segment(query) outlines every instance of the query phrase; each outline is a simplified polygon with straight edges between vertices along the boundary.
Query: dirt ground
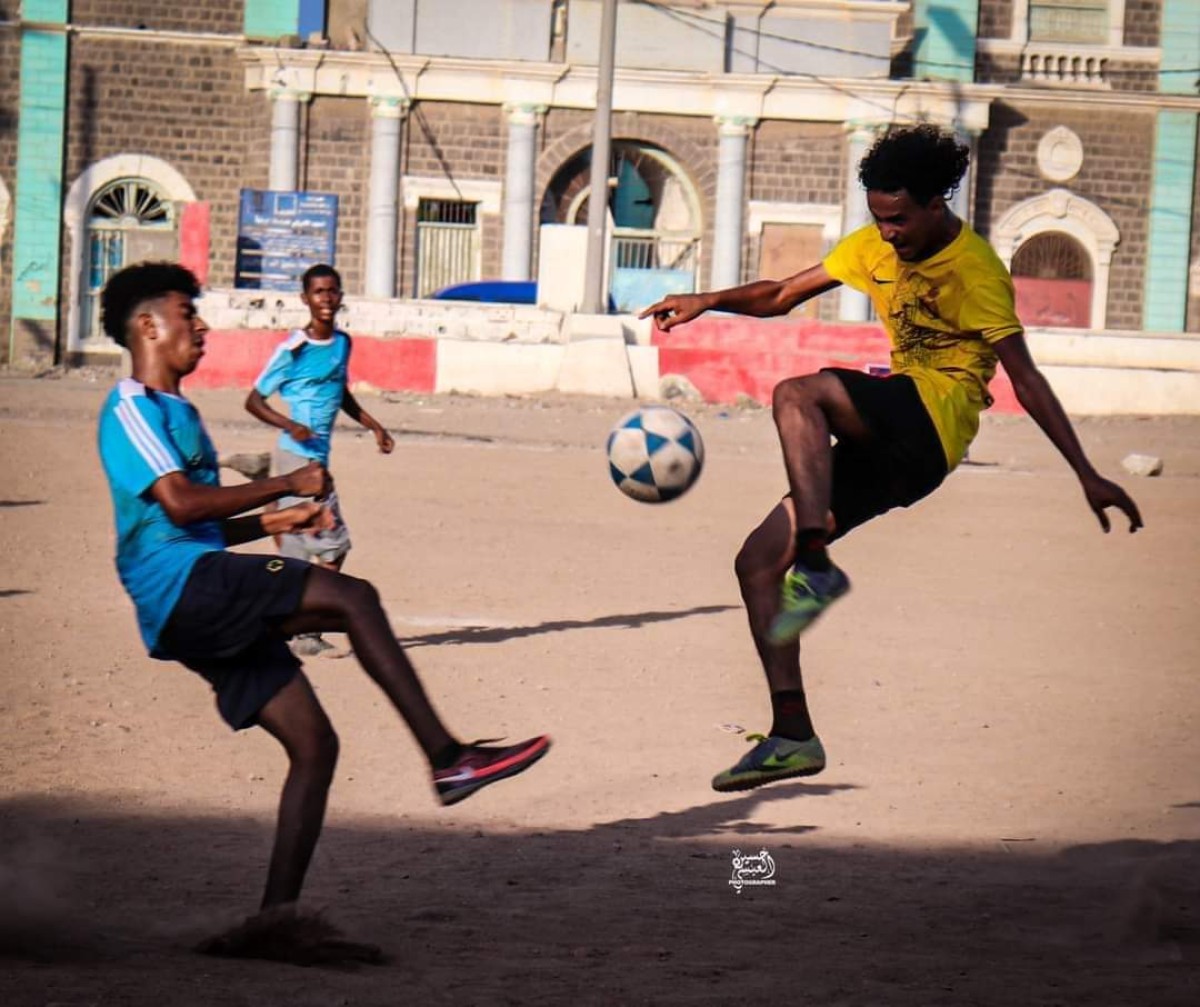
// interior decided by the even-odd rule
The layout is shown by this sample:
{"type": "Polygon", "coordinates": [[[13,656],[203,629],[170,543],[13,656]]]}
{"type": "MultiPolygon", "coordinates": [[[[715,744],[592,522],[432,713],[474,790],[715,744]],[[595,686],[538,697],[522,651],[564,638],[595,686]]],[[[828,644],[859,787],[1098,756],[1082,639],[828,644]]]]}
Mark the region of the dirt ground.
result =
{"type": "MultiPolygon", "coordinates": [[[[341,761],[305,896],[351,937],[383,946],[388,964],[335,969],[202,957],[191,946],[253,911],[261,892],[284,756],[263,732],[229,733],[198,677],[146,657],[114,569],[111,509],[95,452],[94,418],[111,376],[79,374],[51,379],[0,378],[3,556],[0,578],[0,1002],[6,1005],[397,1004],[734,1004],[768,998],[821,1005],[1144,1005],[1200,1003],[1200,532],[1200,418],[1081,420],[1077,428],[1093,460],[1135,494],[1147,523],[1143,533],[1101,535],[1066,467],[1028,420],[988,418],[967,464],[930,500],[861,528],[836,548],[856,587],[806,638],[804,657],[812,708],[832,762],[822,776],[738,795],[716,795],[708,785],[770,721],[766,693],[745,628],[731,562],[742,537],[784,489],[769,413],[716,406],[688,407],[707,441],[707,471],[689,496],[663,507],[634,504],[611,487],[601,449],[626,401],[392,396],[364,400],[398,437],[390,458],[348,425],[336,434],[333,466],[356,545],[346,570],[373,580],[442,713],[463,738],[552,733],[556,747],[535,769],[448,810],[437,805],[418,749],[352,657],[309,659],[306,667],[343,740],[341,761]],[[734,851],[773,858],[775,886],[731,888],[734,851]],[[1161,478],[1124,476],[1119,461],[1134,450],[1165,458],[1161,478]]],[[[240,393],[195,394],[222,453],[267,450],[272,437],[240,410],[240,393]]]]}

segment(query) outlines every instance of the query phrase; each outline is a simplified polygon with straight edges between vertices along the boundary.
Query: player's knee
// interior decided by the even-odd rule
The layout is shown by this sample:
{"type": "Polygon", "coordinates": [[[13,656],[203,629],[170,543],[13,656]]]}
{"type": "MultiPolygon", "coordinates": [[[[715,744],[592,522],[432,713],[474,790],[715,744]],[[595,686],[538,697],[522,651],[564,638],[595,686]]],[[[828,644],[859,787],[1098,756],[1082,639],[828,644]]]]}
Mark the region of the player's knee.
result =
{"type": "Polygon", "coordinates": [[[343,575],[345,582],[343,586],[344,598],[349,608],[356,610],[360,610],[381,605],[381,599],[378,591],[371,582],[360,578],[343,575]]]}
{"type": "Polygon", "coordinates": [[[326,721],[308,731],[300,743],[294,746],[291,755],[294,764],[310,773],[327,779],[332,777],[340,752],[340,740],[331,725],[326,721]]]}
{"type": "Polygon", "coordinates": [[[781,409],[790,409],[809,404],[815,401],[810,376],[784,379],[774,386],[772,400],[773,410],[777,416],[781,409]]]}
{"type": "Polygon", "coordinates": [[[742,545],[735,558],[734,565],[735,574],[740,584],[746,584],[772,571],[772,554],[766,549],[762,540],[764,534],[759,530],[749,536],[742,545]]]}

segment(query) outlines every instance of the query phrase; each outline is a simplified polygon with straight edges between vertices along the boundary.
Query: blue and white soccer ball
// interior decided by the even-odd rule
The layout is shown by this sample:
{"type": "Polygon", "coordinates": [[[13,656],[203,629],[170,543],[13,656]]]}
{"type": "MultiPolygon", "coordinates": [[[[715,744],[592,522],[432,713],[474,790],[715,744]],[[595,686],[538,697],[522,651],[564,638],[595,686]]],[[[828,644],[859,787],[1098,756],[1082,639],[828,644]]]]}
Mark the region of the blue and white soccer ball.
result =
{"type": "Polygon", "coordinates": [[[634,500],[649,503],[666,502],[679,497],[695,483],[703,468],[704,448],[699,431],[691,420],[676,410],[666,406],[654,405],[640,408],[622,418],[614,427],[608,437],[607,450],[611,477],[618,488],[634,500]]]}

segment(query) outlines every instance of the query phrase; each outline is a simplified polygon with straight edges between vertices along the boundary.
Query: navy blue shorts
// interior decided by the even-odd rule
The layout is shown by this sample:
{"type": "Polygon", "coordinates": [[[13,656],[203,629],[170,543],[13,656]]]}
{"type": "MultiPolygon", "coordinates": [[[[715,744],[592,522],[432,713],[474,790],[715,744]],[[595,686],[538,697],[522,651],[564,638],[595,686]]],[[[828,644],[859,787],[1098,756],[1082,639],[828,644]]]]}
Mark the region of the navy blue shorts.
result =
{"type": "Polygon", "coordinates": [[[880,377],[849,369],[825,368],[826,372],[838,377],[873,436],[867,441],[840,441],[833,447],[831,508],[835,522],[835,538],[893,508],[909,506],[938,488],[948,473],[947,459],[939,436],[912,379],[902,374],[880,377]]]}
{"type": "Polygon", "coordinates": [[[255,725],[262,707],[292,679],[302,666],[277,628],[280,621],[298,609],[311,565],[305,562],[273,556],[214,551],[199,558],[159,638],[155,656],[176,660],[205,678],[212,685],[221,717],[236,731],[255,725]]]}

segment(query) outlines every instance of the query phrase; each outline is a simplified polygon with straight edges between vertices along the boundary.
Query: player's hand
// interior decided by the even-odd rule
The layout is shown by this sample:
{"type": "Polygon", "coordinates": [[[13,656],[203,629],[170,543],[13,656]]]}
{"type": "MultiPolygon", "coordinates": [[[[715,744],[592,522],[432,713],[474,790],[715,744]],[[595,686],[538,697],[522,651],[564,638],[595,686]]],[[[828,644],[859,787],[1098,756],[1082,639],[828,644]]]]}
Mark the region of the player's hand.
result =
{"type": "Polygon", "coordinates": [[[1122,511],[1130,521],[1129,533],[1134,533],[1144,525],[1136,504],[1119,484],[1095,475],[1083,480],[1083,487],[1088,504],[1096,516],[1104,533],[1110,532],[1110,521],[1105,509],[1115,507],[1122,511]]]}
{"type": "Polygon", "coordinates": [[[305,425],[293,422],[288,425],[286,431],[292,439],[298,442],[304,442],[313,439],[314,435],[313,431],[305,425]]]}
{"type": "Polygon", "coordinates": [[[668,331],[675,326],[692,320],[710,308],[708,294],[673,294],[645,309],[638,315],[639,319],[653,317],[655,327],[661,331],[668,331]]]}
{"type": "Polygon", "coordinates": [[[378,427],[374,429],[374,433],[378,449],[382,454],[390,454],[394,447],[394,441],[389,432],[384,427],[378,427]]]}
{"type": "Polygon", "coordinates": [[[317,461],[310,461],[307,465],[286,475],[290,495],[320,499],[326,497],[332,489],[333,485],[332,478],[326,468],[317,461]]]}
{"type": "Polygon", "coordinates": [[[266,512],[262,515],[263,529],[266,534],[271,535],[301,532],[312,534],[334,528],[333,512],[326,505],[312,501],[305,501],[298,504],[271,512],[266,512]]]}

